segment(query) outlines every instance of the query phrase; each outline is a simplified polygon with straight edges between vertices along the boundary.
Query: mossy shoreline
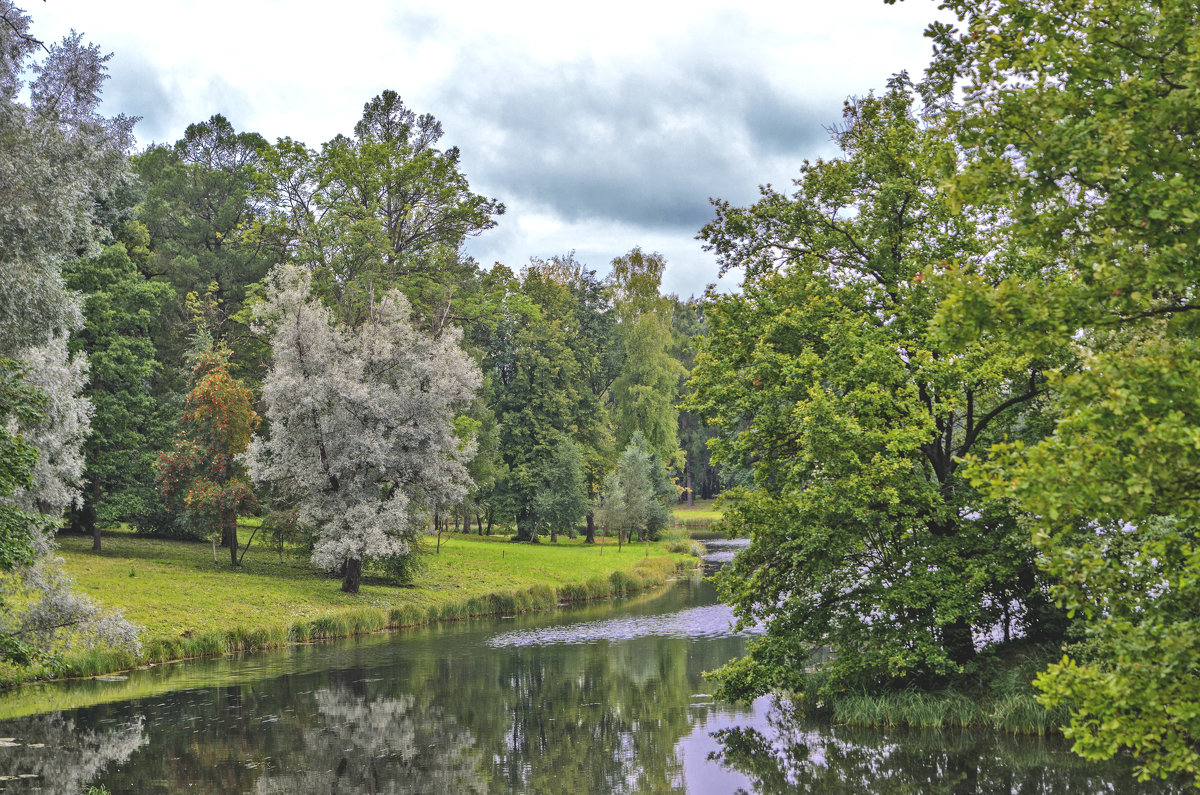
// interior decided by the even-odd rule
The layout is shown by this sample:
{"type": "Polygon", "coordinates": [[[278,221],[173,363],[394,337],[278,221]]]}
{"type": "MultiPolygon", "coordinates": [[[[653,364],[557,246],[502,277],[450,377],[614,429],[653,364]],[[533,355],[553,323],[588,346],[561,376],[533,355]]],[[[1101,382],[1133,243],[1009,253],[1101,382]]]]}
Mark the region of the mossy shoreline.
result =
{"type": "MultiPolygon", "coordinates": [[[[87,591],[106,605],[121,608],[134,622],[149,624],[148,617],[168,614],[144,633],[140,652],[100,648],[67,652],[59,666],[0,667],[0,692],[31,682],[101,676],[150,665],[270,649],[488,616],[506,616],[646,591],[664,586],[673,575],[697,567],[696,558],[668,552],[666,547],[638,545],[637,554],[613,554],[581,547],[502,545],[457,537],[466,558],[436,563],[422,588],[375,585],[357,597],[340,594],[330,579],[270,561],[262,564],[254,584],[275,590],[263,598],[265,611],[279,616],[281,605],[294,604],[294,609],[283,609],[289,620],[247,620],[248,610],[220,612],[198,598],[192,612],[196,627],[174,632],[190,606],[176,604],[189,591],[204,589],[214,564],[202,559],[208,546],[183,542],[157,542],[170,553],[155,560],[130,558],[129,549],[147,549],[148,540],[117,537],[107,559],[90,556],[66,538],[62,546],[67,568],[87,591]],[[497,574],[506,574],[503,580],[519,587],[496,588],[497,574]],[[152,593],[134,590],[128,583],[142,586],[149,581],[152,593]],[[486,567],[498,548],[500,561],[486,567]],[[468,568],[471,559],[481,566],[476,572],[468,568]],[[130,571],[123,584],[119,571],[130,571]]],[[[216,575],[236,583],[246,573],[225,571],[216,575]]]]}

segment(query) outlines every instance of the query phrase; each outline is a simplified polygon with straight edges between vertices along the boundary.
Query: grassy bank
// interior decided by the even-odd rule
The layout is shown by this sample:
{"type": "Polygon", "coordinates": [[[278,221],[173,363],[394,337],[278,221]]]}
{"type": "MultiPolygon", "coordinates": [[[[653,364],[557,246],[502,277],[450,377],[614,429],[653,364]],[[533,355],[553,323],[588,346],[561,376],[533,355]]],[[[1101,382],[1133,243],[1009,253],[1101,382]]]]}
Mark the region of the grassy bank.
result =
{"type": "Polygon", "coordinates": [[[723,533],[718,532],[715,528],[723,514],[721,510],[715,506],[715,500],[696,499],[691,507],[684,504],[676,505],[672,512],[673,525],[687,531],[692,538],[702,538],[723,537],[723,533]]]}
{"type": "MultiPolygon", "coordinates": [[[[102,554],[90,553],[90,538],[64,537],[59,540],[66,570],[75,578],[79,588],[106,607],[121,610],[128,619],[146,628],[140,655],[108,650],[88,650],[67,655],[66,676],[92,676],[152,663],[260,649],[485,615],[509,615],[571,602],[635,593],[660,585],[677,570],[695,565],[693,557],[669,552],[666,544],[631,544],[618,552],[615,544],[589,545],[565,539],[556,544],[515,544],[469,535],[443,535],[440,553],[430,554],[413,587],[399,587],[367,576],[358,595],[341,593],[338,580],[314,571],[303,562],[279,558],[263,547],[252,549],[239,569],[231,569],[221,550],[215,565],[209,544],[144,538],[125,532],[105,533],[102,554]]],[[[45,669],[0,667],[0,687],[48,676],[45,669]]]]}
{"type": "Polygon", "coordinates": [[[1018,645],[984,661],[980,672],[969,681],[939,690],[906,689],[897,691],[844,693],[819,699],[799,698],[797,704],[806,711],[827,716],[834,724],[870,728],[921,728],[925,729],[980,728],[1011,734],[1044,735],[1065,725],[1069,719],[1069,710],[1062,705],[1050,711],[1037,703],[1032,678],[1050,662],[1062,656],[1060,650],[1018,645]]]}

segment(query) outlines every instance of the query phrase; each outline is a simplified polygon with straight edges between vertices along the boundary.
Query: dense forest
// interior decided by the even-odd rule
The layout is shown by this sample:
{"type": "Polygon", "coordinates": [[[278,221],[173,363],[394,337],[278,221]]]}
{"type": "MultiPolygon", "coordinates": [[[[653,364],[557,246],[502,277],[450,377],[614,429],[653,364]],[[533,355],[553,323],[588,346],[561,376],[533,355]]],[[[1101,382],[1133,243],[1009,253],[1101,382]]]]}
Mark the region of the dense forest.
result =
{"type": "Polygon", "coordinates": [[[763,627],[748,656],[717,672],[722,695],[743,698],[778,689],[818,696],[963,686],[1020,657],[1048,661],[1036,681],[1042,704],[1070,709],[1068,736],[1085,758],[1134,753],[1145,775],[1200,771],[1200,553],[1194,494],[1200,463],[1200,330],[1195,323],[1200,182],[1200,11],[1193,2],[946,0],[959,24],[932,24],[933,64],[920,79],[897,73],[883,90],[848,100],[833,137],[838,156],[803,164],[790,192],[768,188],[747,208],[719,200],[700,237],[741,289],[687,300],[661,293],[665,259],[636,247],[599,269],[564,254],[486,267],[464,254],[465,241],[503,222],[504,204],[473,192],[440,123],[388,90],[366,101],[361,117],[319,148],[236,129],[221,114],[192,124],[175,144],[133,150],[133,120],[98,113],[106,56],[74,34],[48,47],[32,37],[25,13],[0,0],[0,418],[0,656],[18,663],[52,653],[58,628],[91,626],[109,643],[129,643],[137,630],[78,596],[52,563],[56,532],[88,533],[100,551],[103,529],[124,523],[147,535],[204,539],[239,566],[238,516],[261,515],[265,535],[304,549],[316,570],[338,572],[344,591],[357,592],[365,568],[408,578],[425,534],[446,529],[554,542],[560,534],[647,540],[666,528],[671,503],[724,493],[726,530],[752,541],[718,582],[742,622],[763,627]],[[808,663],[817,648],[834,651],[815,672],[808,663]]]}

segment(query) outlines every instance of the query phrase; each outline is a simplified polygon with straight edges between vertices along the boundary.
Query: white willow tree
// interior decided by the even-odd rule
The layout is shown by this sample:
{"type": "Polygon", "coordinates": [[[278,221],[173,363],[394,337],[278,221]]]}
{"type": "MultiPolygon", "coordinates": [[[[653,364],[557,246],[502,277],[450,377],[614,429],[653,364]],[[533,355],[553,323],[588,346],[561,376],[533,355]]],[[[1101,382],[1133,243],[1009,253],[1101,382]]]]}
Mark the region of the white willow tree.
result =
{"type": "MultiPolygon", "coordinates": [[[[49,518],[58,518],[69,508],[78,506],[82,503],[80,490],[84,469],[83,444],[91,430],[92,403],[83,395],[88,373],[88,364],[84,354],[69,355],[66,335],[57,335],[43,344],[23,351],[20,356],[27,364],[24,382],[40,390],[46,399],[42,417],[35,421],[12,424],[11,429],[22,433],[38,454],[38,461],[33,470],[31,487],[15,493],[15,502],[28,513],[39,513],[49,518]]],[[[34,540],[39,555],[50,551],[50,537],[34,540]]]]}
{"type": "Polygon", "coordinates": [[[432,511],[458,503],[471,483],[465,466],[474,452],[474,439],[459,438],[455,431],[455,410],[466,408],[480,382],[480,372],[458,345],[458,333],[449,329],[436,339],[419,331],[411,324],[409,303],[395,290],[370,303],[363,322],[352,328],[337,322],[329,309],[312,295],[309,272],[294,266],[280,266],[268,278],[267,300],[255,308],[255,332],[269,336],[274,360],[262,387],[269,433],[253,441],[245,457],[253,480],[274,486],[295,503],[301,520],[319,530],[311,561],[318,566],[343,570],[343,591],[358,592],[364,560],[416,553],[415,542],[432,511]]]}
{"type": "Polygon", "coordinates": [[[106,641],[136,648],[137,629],[116,614],[104,614],[85,596],[75,594],[52,552],[51,528],[67,506],[77,500],[82,463],[80,447],[89,429],[90,403],[80,396],[87,368],[83,357],[68,358],[65,339],[82,321],[78,300],[65,286],[61,267],[71,259],[96,252],[103,232],[95,208],[128,178],[127,151],[132,142],[133,118],[101,116],[98,110],[108,57],[74,33],[47,47],[31,35],[31,19],[8,0],[0,0],[0,517],[0,659],[57,665],[57,652],[71,643],[106,641]]]}

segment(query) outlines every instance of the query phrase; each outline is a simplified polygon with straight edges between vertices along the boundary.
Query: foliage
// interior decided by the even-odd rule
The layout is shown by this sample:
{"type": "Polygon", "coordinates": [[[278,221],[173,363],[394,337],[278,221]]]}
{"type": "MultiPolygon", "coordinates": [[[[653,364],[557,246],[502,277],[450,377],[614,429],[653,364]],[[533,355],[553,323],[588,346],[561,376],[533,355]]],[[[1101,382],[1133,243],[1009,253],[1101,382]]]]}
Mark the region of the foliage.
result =
{"type": "Polygon", "coordinates": [[[41,409],[46,400],[44,395],[24,382],[23,367],[17,362],[0,356],[0,572],[33,563],[36,540],[42,523],[39,517],[15,503],[13,498],[17,491],[30,488],[33,484],[32,475],[38,460],[37,449],[17,430],[18,424],[33,423],[45,416],[41,409]]]}
{"type": "Polygon", "coordinates": [[[239,513],[258,504],[250,485],[236,459],[245,451],[260,420],[252,408],[250,391],[229,374],[229,350],[210,347],[195,355],[190,372],[191,388],[184,401],[179,432],[173,448],[160,454],[157,464],[157,481],[166,499],[187,514],[190,520],[205,528],[215,544],[218,539],[229,547],[232,565],[239,565],[236,521],[239,513]]]}
{"type": "Polygon", "coordinates": [[[120,184],[127,169],[125,151],[131,142],[133,119],[122,116],[107,119],[98,113],[101,86],[107,78],[107,56],[74,33],[47,47],[43,59],[35,60],[43,45],[30,34],[31,19],[7,0],[0,0],[0,133],[0,171],[4,186],[0,199],[0,282],[6,286],[0,293],[0,356],[14,357],[23,350],[70,331],[78,325],[78,306],[69,296],[60,271],[63,263],[93,249],[101,231],[95,221],[96,204],[120,184]]]}
{"type": "Polygon", "coordinates": [[[480,376],[458,346],[458,335],[449,329],[437,339],[412,327],[408,302],[398,291],[390,291],[368,306],[363,323],[355,328],[336,323],[330,310],[311,294],[309,272],[289,265],[273,272],[265,302],[256,308],[256,331],[270,337],[274,361],[262,387],[271,436],[256,439],[246,458],[255,481],[272,484],[298,509],[301,521],[316,528],[319,536],[313,551],[313,563],[324,568],[342,567],[344,591],[357,592],[363,561],[409,553],[433,511],[454,505],[465,495],[468,477],[465,465],[473,453],[473,439],[456,437],[453,411],[468,404],[480,376]]]}
{"type": "MultiPolygon", "coordinates": [[[[263,278],[271,261],[269,250],[250,232],[263,211],[256,194],[261,153],[268,143],[257,133],[237,132],[226,118],[218,113],[206,121],[189,125],[183,137],[172,146],[152,146],[133,159],[133,164],[145,187],[145,195],[138,207],[138,218],[147,231],[147,272],[163,277],[181,300],[190,292],[202,292],[209,284],[216,283],[210,331],[221,340],[246,331],[238,316],[249,286],[263,278]]],[[[175,306],[176,320],[182,320],[182,306],[175,306]]]]}
{"type": "Polygon", "coordinates": [[[670,507],[675,501],[679,492],[664,465],[658,461],[644,437],[636,431],[619,458],[616,468],[605,478],[603,490],[595,509],[597,520],[609,535],[616,534],[620,540],[632,538],[635,532],[640,541],[655,540],[670,521],[670,507]]]}
{"type": "Polygon", "coordinates": [[[131,141],[132,118],[104,118],[98,111],[108,57],[74,33],[47,48],[30,34],[30,19],[7,0],[0,0],[0,184],[0,284],[0,448],[0,569],[0,640],[6,653],[40,658],[52,668],[55,651],[74,641],[136,644],[136,630],[118,616],[105,616],[91,602],[70,591],[70,582],[55,570],[50,532],[63,510],[77,499],[83,459],[79,448],[89,429],[90,403],[80,396],[87,368],[85,357],[68,355],[67,335],[81,323],[78,302],[68,292],[61,273],[63,263],[94,250],[101,233],[98,207],[126,182],[125,151],[131,141]]]}
{"type": "Polygon", "coordinates": [[[522,275],[521,289],[537,309],[519,316],[499,334],[483,362],[494,377],[492,402],[499,426],[500,449],[508,473],[498,489],[506,513],[516,519],[518,540],[528,541],[534,538],[534,499],[543,482],[544,463],[556,443],[565,436],[570,437],[577,427],[586,427],[597,420],[583,414],[588,404],[583,395],[590,394],[572,345],[576,303],[569,286],[552,271],[534,262],[522,275]]]}
{"type": "Polygon", "coordinates": [[[500,202],[472,193],[459,165],[458,148],[437,149],[443,126],[430,114],[417,115],[390,89],[368,101],[351,137],[338,135],[316,152],[286,137],[265,152],[260,178],[269,214],[260,235],[281,255],[312,269],[314,290],[328,300],[342,320],[355,325],[364,318],[374,293],[398,287],[429,325],[439,330],[451,314],[461,314],[464,284],[472,281],[476,266],[458,255],[463,240],[493,226],[505,207],[500,202]]]}
{"type": "Polygon", "coordinates": [[[574,528],[589,510],[589,503],[585,495],[582,466],[582,455],[579,445],[564,436],[556,442],[543,462],[539,485],[533,496],[531,519],[535,536],[547,527],[552,541],[557,541],[558,532],[566,532],[574,538],[574,528]]]}
{"type": "Polygon", "coordinates": [[[154,484],[156,451],[168,442],[166,409],[148,387],[161,368],[150,331],[172,297],[170,286],[144,279],[122,244],[113,244],[96,257],[76,260],[66,267],[67,286],[84,294],[84,327],[72,338],[71,349],[85,353],[90,366],[90,383],[85,393],[94,409],[92,434],[84,446],[87,487],[84,494],[84,509],[75,516],[79,529],[88,532],[124,521],[141,520],[161,509],[154,484]]]}
{"type": "Polygon", "coordinates": [[[961,27],[933,25],[937,75],[962,81],[966,97],[960,137],[969,166],[951,185],[952,195],[964,204],[1012,199],[1011,235],[1018,245],[1043,252],[1045,267],[991,284],[967,267],[952,268],[947,277],[956,285],[940,315],[944,335],[968,339],[1002,330],[1015,350],[1034,353],[1069,343],[1078,346],[1082,367],[1051,374],[1055,431],[1036,445],[1012,441],[971,466],[973,481],[1025,510],[1060,604],[1085,619],[1089,635],[1081,655],[1065,658],[1039,679],[1048,704],[1071,704],[1074,750],[1093,760],[1128,749],[1140,760],[1143,777],[1183,770],[1200,780],[1200,651],[1195,642],[1200,580],[1200,524],[1193,487],[1200,468],[1200,422],[1195,398],[1200,374],[1200,330],[1194,318],[1200,227],[1196,198],[1200,193],[1200,110],[1193,92],[1200,63],[1200,9],[1190,2],[1039,2],[954,0],[943,4],[958,15],[961,27]]]}
{"type": "Polygon", "coordinates": [[[819,686],[831,691],[901,682],[932,685],[973,671],[978,647],[1015,636],[1055,637],[1062,626],[1048,606],[1027,535],[1002,503],[986,500],[964,481],[959,458],[1007,435],[1036,438],[1042,425],[1037,403],[1044,393],[1046,358],[1013,354],[986,339],[955,352],[931,336],[927,328],[945,291],[926,276],[926,264],[959,259],[994,275],[1020,256],[990,250],[985,216],[955,212],[938,194],[939,164],[954,160],[954,146],[938,128],[922,121],[943,101],[927,92],[925,107],[916,107],[913,89],[901,74],[884,94],[847,102],[843,126],[834,133],[842,158],[804,164],[791,197],[763,187],[760,202],[744,210],[717,201],[717,217],[702,233],[725,267],[746,269],[741,295],[709,295],[705,312],[710,330],[697,357],[689,406],[721,429],[712,456],[725,469],[752,468],[754,484],[728,503],[724,522],[731,534],[751,536],[751,544],[719,578],[722,593],[744,624],[763,623],[766,633],[751,642],[749,657],[722,670],[723,693],[745,697],[776,687],[804,690],[807,659],[819,645],[837,649],[819,686]]]}
{"type": "Polygon", "coordinates": [[[672,339],[671,327],[672,303],[658,294],[666,262],[660,254],[645,254],[637,248],[613,261],[614,311],[618,320],[618,337],[623,358],[620,372],[612,384],[612,397],[617,449],[626,448],[635,433],[641,433],[657,459],[663,462],[676,462],[680,457],[678,431],[678,411],[674,402],[679,383],[685,373],[678,360],[671,355],[672,339]]]}

